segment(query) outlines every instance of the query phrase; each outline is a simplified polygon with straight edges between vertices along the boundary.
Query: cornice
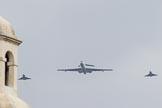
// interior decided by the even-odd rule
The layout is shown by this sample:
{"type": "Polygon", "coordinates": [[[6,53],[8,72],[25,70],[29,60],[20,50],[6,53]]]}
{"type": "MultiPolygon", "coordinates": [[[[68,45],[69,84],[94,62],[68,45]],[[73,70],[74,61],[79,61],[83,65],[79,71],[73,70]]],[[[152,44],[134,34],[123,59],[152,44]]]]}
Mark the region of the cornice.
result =
{"type": "Polygon", "coordinates": [[[10,42],[14,44],[19,45],[23,42],[19,40],[8,36],[2,35],[0,35],[0,40],[2,40],[10,42]]]}

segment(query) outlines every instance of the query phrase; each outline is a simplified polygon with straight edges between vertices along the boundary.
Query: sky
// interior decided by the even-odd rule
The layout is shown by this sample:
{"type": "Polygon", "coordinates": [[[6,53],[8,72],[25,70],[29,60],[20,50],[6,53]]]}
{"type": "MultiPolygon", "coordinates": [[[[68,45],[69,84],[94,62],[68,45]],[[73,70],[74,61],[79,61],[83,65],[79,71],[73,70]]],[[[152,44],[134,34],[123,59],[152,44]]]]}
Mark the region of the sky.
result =
{"type": "Polygon", "coordinates": [[[23,81],[18,81],[18,89],[19,97],[29,104],[33,108],[109,108],[158,108],[162,107],[161,99],[162,101],[162,17],[162,1],[158,0],[16,0],[12,1],[6,0],[2,0],[0,10],[1,15],[11,23],[16,32],[18,39],[24,41],[19,47],[18,65],[19,77],[23,74],[25,74],[33,80],[23,81]],[[96,72],[84,75],[76,72],[58,72],[57,69],[71,68],[75,68],[79,65],[80,61],[91,64],[96,65],[96,68],[110,68],[114,70],[113,72],[96,72]],[[156,77],[148,78],[144,77],[150,70],[159,75],[156,77]]]}

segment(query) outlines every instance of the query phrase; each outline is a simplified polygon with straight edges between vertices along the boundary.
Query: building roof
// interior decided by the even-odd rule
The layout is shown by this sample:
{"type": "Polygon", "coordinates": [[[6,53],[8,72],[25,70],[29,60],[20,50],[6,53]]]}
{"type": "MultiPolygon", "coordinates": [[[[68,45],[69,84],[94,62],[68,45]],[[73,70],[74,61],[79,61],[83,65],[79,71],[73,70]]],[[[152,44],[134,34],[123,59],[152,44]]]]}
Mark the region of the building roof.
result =
{"type": "Polygon", "coordinates": [[[0,17],[0,35],[9,37],[14,38],[16,39],[16,35],[15,32],[12,27],[10,23],[5,19],[1,16],[0,17]]]}

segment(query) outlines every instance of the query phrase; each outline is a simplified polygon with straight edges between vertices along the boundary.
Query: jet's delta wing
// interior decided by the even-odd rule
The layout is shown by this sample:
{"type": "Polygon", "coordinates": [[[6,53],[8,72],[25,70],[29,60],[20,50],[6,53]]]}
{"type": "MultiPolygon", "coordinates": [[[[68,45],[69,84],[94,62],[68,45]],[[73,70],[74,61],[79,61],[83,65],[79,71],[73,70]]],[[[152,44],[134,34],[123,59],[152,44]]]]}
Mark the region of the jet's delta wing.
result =
{"type": "Polygon", "coordinates": [[[26,77],[25,79],[32,79],[27,77],[26,77]]]}
{"type": "Polygon", "coordinates": [[[22,77],[17,80],[23,80],[23,77],[22,77]]]}

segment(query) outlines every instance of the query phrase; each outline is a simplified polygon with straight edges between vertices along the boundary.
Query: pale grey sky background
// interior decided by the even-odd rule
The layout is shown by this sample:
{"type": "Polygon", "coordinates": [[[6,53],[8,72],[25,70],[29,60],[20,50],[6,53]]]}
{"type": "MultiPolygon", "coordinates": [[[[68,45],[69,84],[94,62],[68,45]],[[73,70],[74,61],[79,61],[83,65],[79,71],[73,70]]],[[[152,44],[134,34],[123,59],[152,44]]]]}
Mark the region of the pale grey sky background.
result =
{"type": "Polygon", "coordinates": [[[32,77],[32,80],[26,81],[18,81],[19,96],[29,104],[33,108],[162,108],[162,25],[162,0],[2,0],[0,10],[1,15],[11,22],[17,34],[18,39],[22,40],[23,44],[19,48],[19,76],[25,74],[30,77],[32,77]],[[96,65],[99,68],[111,68],[115,70],[112,72],[97,72],[85,75],[72,72],[56,72],[58,68],[76,68],[81,60],[85,61],[87,63],[96,65]],[[157,77],[149,78],[142,77],[151,70],[160,76],[157,77]]]}

